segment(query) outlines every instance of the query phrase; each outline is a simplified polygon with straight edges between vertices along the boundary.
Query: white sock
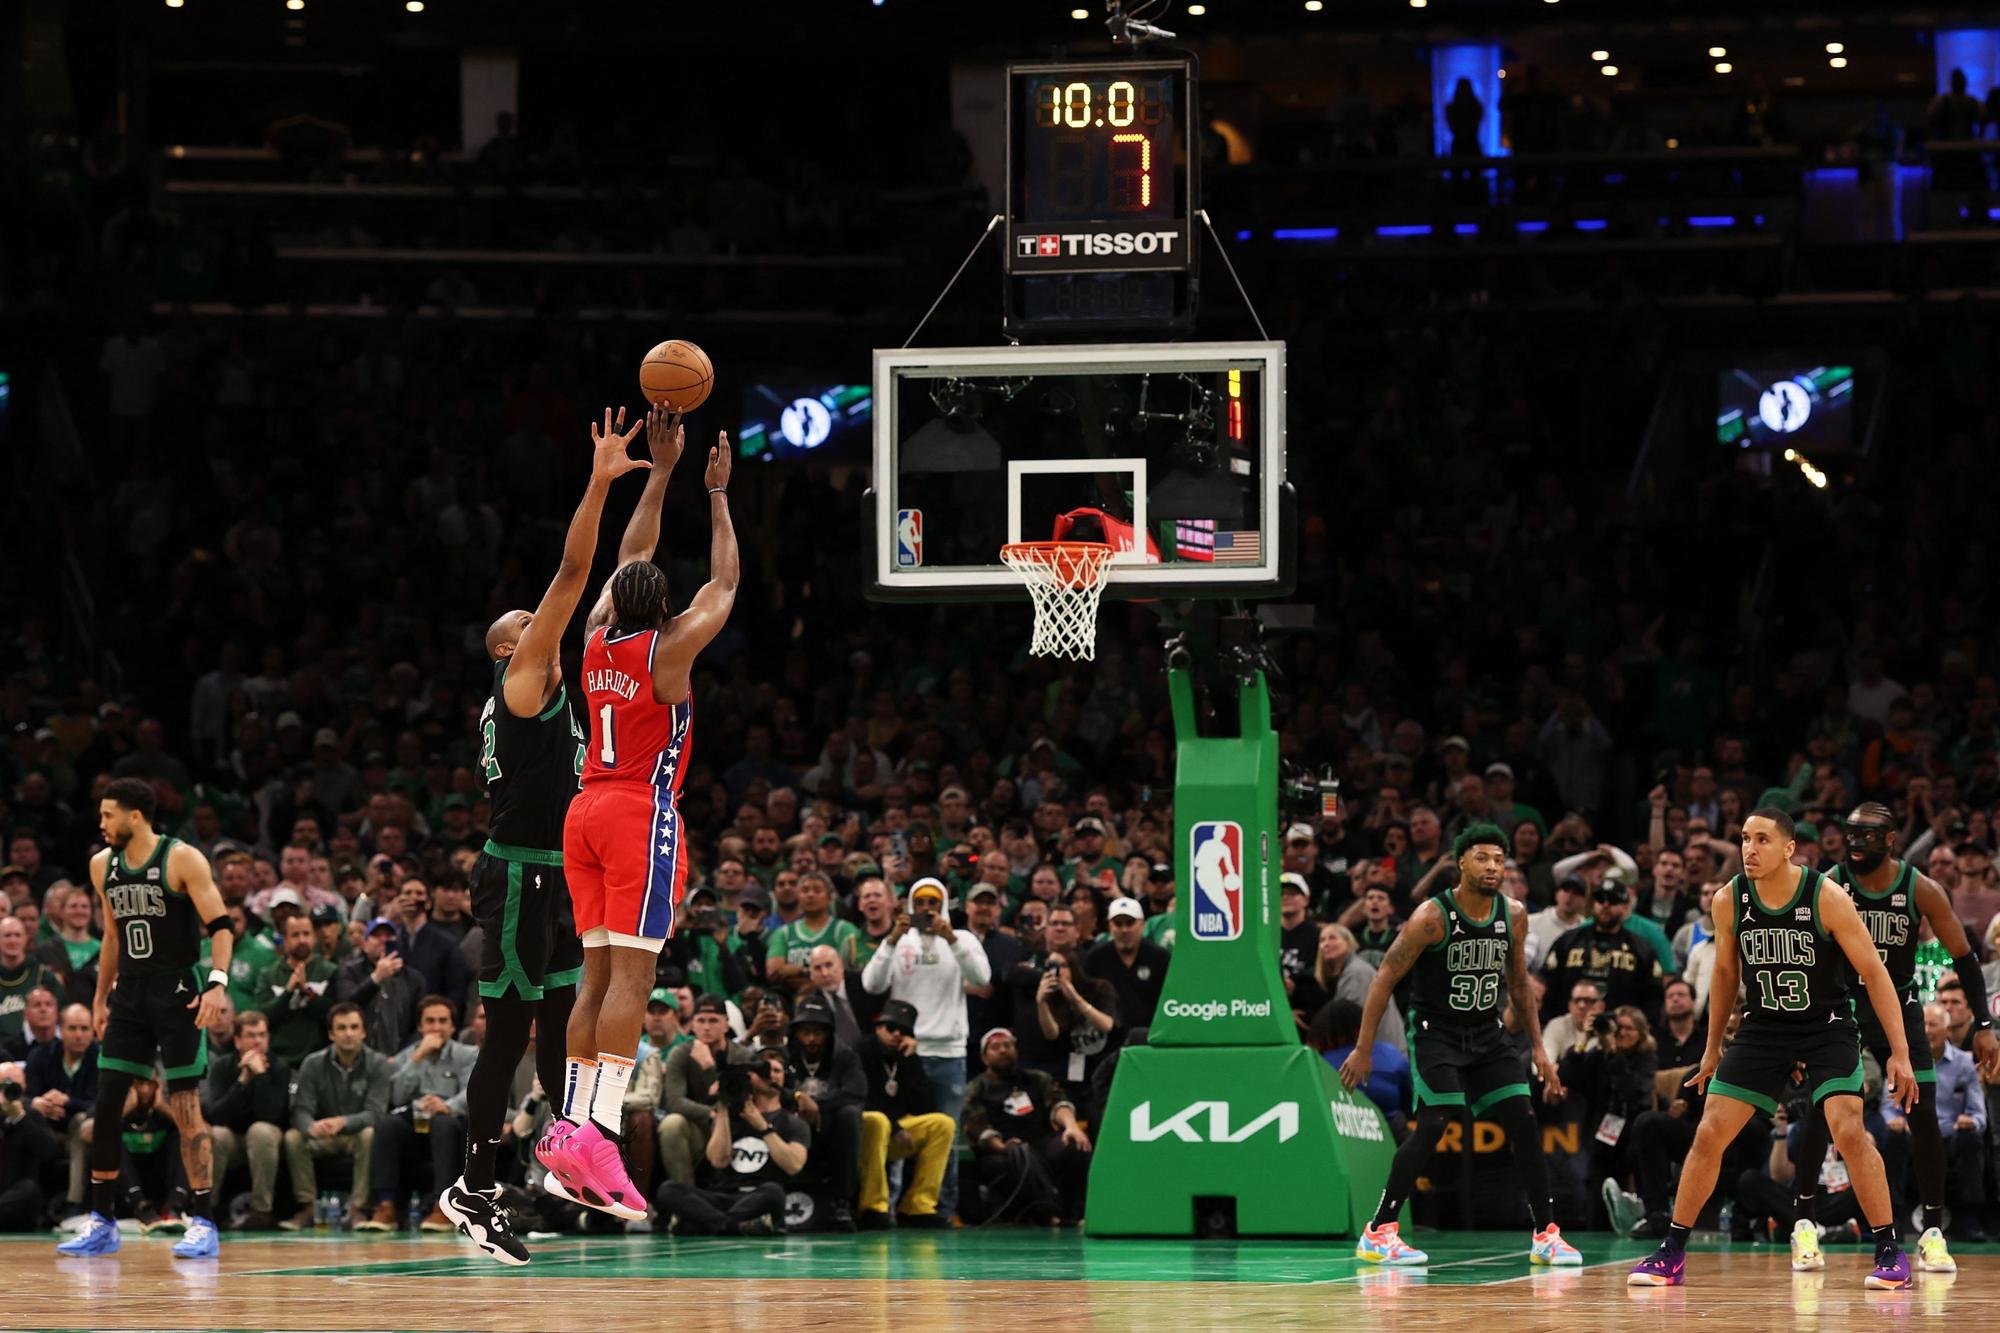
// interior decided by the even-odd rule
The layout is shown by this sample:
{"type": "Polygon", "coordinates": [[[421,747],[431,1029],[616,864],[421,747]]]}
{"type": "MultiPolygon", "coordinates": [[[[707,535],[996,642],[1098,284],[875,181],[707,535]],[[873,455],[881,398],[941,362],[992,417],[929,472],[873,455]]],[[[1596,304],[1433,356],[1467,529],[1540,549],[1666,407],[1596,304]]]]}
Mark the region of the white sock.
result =
{"type": "Polygon", "coordinates": [[[619,1134],[622,1128],[622,1101],[635,1067],[634,1060],[600,1052],[595,1086],[590,1104],[589,1118],[611,1134],[619,1134]]]}
{"type": "Polygon", "coordinates": [[[589,1118],[591,1105],[599,1069],[596,1061],[569,1057],[565,1063],[566,1073],[564,1094],[560,1113],[563,1118],[579,1125],[589,1118]]]}

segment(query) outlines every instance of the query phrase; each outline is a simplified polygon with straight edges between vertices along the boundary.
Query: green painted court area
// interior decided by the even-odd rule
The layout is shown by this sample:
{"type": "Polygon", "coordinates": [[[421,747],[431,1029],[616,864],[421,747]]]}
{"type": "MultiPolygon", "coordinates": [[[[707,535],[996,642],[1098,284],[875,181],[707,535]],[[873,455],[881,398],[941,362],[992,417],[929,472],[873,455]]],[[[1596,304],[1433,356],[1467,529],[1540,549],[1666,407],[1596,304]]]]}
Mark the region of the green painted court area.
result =
{"type": "MultiPolygon", "coordinates": [[[[1351,1242],[1269,1240],[1265,1241],[1093,1240],[1071,1232],[1005,1231],[930,1234],[676,1239],[645,1236],[569,1237],[534,1244],[534,1261],[523,1269],[499,1266],[467,1249],[461,1258],[441,1258],[431,1237],[420,1255],[409,1239],[340,1237],[345,1263],[330,1265],[312,1261],[318,1237],[290,1238],[283,1249],[299,1251],[297,1264],[272,1264],[252,1270],[256,1275],[369,1276],[443,1275],[512,1278],[756,1278],[926,1280],[1269,1283],[1294,1284],[1357,1282],[1383,1271],[1353,1257],[1351,1242]],[[356,1244],[379,1250],[380,1258],[354,1262],[356,1244]]],[[[1529,1275],[1525,1233],[1457,1232],[1412,1235],[1430,1254],[1428,1284],[1476,1285],[1529,1275]]],[[[1631,1263],[1651,1252],[1651,1244],[1579,1235],[1587,1266],[1606,1262],[1631,1263]]]]}

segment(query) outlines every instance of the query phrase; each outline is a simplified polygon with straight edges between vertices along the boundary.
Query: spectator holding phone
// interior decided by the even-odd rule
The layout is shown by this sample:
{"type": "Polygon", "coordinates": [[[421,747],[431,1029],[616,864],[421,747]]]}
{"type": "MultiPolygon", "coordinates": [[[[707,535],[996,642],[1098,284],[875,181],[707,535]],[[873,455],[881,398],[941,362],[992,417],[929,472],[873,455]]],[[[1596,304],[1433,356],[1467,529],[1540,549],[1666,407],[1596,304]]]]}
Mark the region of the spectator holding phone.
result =
{"type": "Polygon", "coordinates": [[[387,1056],[401,1051],[417,1028],[417,1003],[428,993],[426,977],[407,964],[396,924],[384,916],[371,920],[357,955],[340,968],[333,983],[333,1003],[355,1003],[363,1012],[369,1046],[387,1056]]]}
{"type": "MultiPolygon", "coordinates": [[[[989,985],[991,975],[985,950],[976,935],[952,930],[945,886],[932,876],[913,883],[908,899],[909,914],[899,917],[895,930],[862,972],[866,991],[912,1005],[918,1017],[916,1024],[917,1053],[939,1108],[952,1115],[964,1100],[968,1022],[966,985],[989,985]]],[[[956,1158],[950,1160],[939,1203],[940,1213],[949,1218],[957,1203],[956,1158]]]]}

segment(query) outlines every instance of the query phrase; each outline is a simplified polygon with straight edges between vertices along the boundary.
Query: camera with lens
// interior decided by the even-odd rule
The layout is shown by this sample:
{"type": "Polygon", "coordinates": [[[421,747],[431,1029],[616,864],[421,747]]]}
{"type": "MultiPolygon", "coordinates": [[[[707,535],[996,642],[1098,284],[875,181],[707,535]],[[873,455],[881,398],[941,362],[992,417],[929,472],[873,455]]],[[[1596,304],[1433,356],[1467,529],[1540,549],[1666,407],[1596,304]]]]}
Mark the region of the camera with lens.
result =
{"type": "Polygon", "coordinates": [[[732,1114],[740,1114],[752,1095],[752,1089],[749,1066],[736,1064],[726,1064],[718,1071],[717,1096],[732,1114]]]}
{"type": "Polygon", "coordinates": [[[720,910],[712,906],[700,908],[691,915],[690,924],[691,929],[702,932],[712,932],[723,925],[720,910]]]}
{"type": "Polygon", "coordinates": [[[0,1082],[0,1102],[16,1102],[22,1100],[24,1093],[24,1087],[20,1082],[11,1079],[0,1082]]]}
{"type": "Polygon", "coordinates": [[[1599,1012],[1591,1019],[1591,1030],[1601,1037],[1609,1038],[1614,1031],[1615,1023],[1613,1016],[1608,1012],[1599,1012]]]}
{"type": "Polygon", "coordinates": [[[1059,956],[1050,956],[1043,964],[1042,971],[1046,974],[1060,973],[1066,965],[1059,956]]]}

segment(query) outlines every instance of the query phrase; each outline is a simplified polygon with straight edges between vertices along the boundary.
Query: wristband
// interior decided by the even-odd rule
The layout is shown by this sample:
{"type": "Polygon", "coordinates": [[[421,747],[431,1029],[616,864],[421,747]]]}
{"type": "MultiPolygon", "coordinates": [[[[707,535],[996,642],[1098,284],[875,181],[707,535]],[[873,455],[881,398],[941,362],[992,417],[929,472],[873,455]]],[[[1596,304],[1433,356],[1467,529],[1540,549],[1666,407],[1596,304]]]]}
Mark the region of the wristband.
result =
{"type": "Polygon", "coordinates": [[[712,487],[707,489],[709,494],[727,494],[727,487],[712,487]]]}
{"type": "Polygon", "coordinates": [[[206,989],[211,989],[216,986],[227,986],[229,979],[228,974],[220,969],[211,969],[208,976],[208,983],[206,989]]]}

